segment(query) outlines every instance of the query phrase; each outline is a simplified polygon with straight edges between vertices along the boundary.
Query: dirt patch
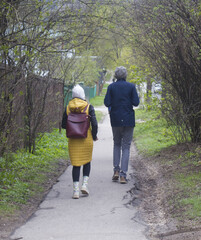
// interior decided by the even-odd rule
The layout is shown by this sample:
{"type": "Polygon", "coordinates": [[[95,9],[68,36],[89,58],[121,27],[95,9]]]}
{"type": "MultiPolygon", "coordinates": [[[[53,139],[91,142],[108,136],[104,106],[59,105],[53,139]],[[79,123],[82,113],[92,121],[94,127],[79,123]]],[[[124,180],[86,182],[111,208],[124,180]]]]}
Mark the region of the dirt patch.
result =
{"type": "MultiPolygon", "coordinates": [[[[137,218],[145,222],[148,226],[147,234],[149,239],[158,240],[201,240],[201,219],[192,219],[182,214],[182,208],[175,203],[170,204],[170,200],[175,198],[174,196],[181,194],[174,180],[174,175],[178,170],[184,172],[189,170],[193,171],[192,166],[186,166],[181,169],[181,158],[177,157],[180,156],[190,149],[195,149],[196,145],[180,145],[169,148],[161,152],[157,156],[150,158],[146,158],[139,155],[133,143],[131,150],[132,164],[134,169],[133,178],[135,178],[135,186],[131,191],[133,198],[132,204],[137,205],[139,212],[138,210],[137,218]]],[[[201,171],[200,166],[196,166],[196,171],[201,171]]]]}
{"type": "Polygon", "coordinates": [[[26,205],[21,206],[20,209],[13,214],[12,215],[0,217],[0,240],[10,240],[10,238],[9,237],[14,230],[19,227],[27,221],[35,212],[38,208],[40,204],[48,193],[52,187],[58,180],[59,176],[64,172],[69,164],[66,160],[59,160],[55,168],[54,174],[48,175],[47,176],[48,181],[44,183],[42,187],[43,187],[44,191],[43,192],[36,195],[28,201],[26,205]]]}

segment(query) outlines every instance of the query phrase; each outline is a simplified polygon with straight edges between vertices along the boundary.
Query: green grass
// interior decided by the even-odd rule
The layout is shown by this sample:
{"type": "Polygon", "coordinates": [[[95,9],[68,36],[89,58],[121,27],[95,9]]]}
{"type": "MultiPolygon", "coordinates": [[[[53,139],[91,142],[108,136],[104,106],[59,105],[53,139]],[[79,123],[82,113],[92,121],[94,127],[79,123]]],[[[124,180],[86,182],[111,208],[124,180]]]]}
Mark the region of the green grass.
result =
{"type": "Polygon", "coordinates": [[[42,136],[38,138],[38,140],[35,154],[31,154],[27,152],[23,151],[19,151],[15,153],[8,154],[5,158],[0,158],[0,215],[7,213],[11,213],[15,211],[21,204],[25,204],[29,198],[33,196],[37,193],[43,191],[43,185],[47,180],[47,176],[54,173],[57,167],[58,159],[68,159],[67,138],[66,140],[65,131],[60,134],[58,130],[55,130],[51,133],[46,133],[42,136]]]}
{"type": "Polygon", "coordinates": [[[175,178],[177,181],[180,192],[178,195],[179,196],[178,203],[184,209],[183,214],[189,218],[192,219],[201,217],[201,184],[200,186],[201,180],[201,172],[196,173],[195,171],[192,172],[188,171],[185,173],[175,174],[175,178]]]}
{"type": "Polygon", "coordinates": [[[200,188],[201,186],[198,186],[200,182],[201,178],[201,172],[199,173],[190,173],[186,174],[185,172],[185,174],[183,173],[176,176],[178,177],[176,177],[178,181],[180,181],[182,186],[189,191],[190,190],[191,192],[194,191],[199,194],[200,193],[200,188]]]}
{"type": "Polygon", "coordinates": [[[107,90],[108,84],[104,84],[102,91],[100,95],[101,96],[97,96],[91,99],[90,100],[90,104],[92,104],[94,106],[100,106],[104,105],[104,98],[107,90]]]}
{"type": "Polygon", "coordinates": [[[151,155],[155,154],[164,148],[168,147],[172,145],[175,145],[176,143],[170,130],[166,125],[166,121],[162,118],[161,117],[159,113],[155,111],[148,111],[140,109],[136,109],[135,111],[136,119],[136,126],[134,132],[134,136],[135,142],[137,147],[140,152],[146,155],[151,155]]]}
{"type": "Polygon", "coordinates": [[[199,167],[201,164],[201,148],[199,147],[197,147],[194,152],[189,151],[185,153],[186,154],[180,156],[181,159],[183,159],[182,163],[181,161],[181,166],[184,167],[191,165],[197,167],[199,167]]]}
{"type": "Polygon", "coordinates": [[[102,106],[104,103],[104,96],[97,96],[91,99],[90,100],[90,104],[94,106],[94,107],[97,106],[102,106]]]}
{"type": "Polygon", "coordinates": [[[183,198],[180,202],[181,204],[187,206],[185,207],[189,209],[186,210],[186,215],[191,219],[200,218],[201,216],[201,196],[199,195],[200,196],[195,196],[191,198],[191,197],[184,199],[183,198]]]}

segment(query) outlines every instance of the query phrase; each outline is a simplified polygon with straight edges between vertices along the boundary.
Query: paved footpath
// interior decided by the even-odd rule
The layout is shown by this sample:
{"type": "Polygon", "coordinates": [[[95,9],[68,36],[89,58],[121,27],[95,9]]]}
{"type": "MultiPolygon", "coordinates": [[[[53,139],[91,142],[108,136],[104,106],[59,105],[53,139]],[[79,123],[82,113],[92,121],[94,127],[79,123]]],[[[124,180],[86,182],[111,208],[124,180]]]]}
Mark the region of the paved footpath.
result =
{"type": "MultiPolygon", "coordinates": [[[[133,186],[133,181],[131,178],[127,185],[112,182],[111,179],[113,173],[112,168],[112,150],[113,146],[111,129],[106,107],[100,107],[106,114],[104,121],[99,126],[98,141],[94,143],[93,159],[89,184],[90,195],[87,198],[82,196],[76,200],[72,199],[72,182],[71,175],[72,167],[70,166],[63,175],[59,178],[59,182],[54,186],[38,209],[28,222],[15,231],[11,239],[34,240],[115,240],[147,240],[144,233],[145,227],[137,222],[135,218],[136,209],[128,204],[131,196],[127,193],[133,186]]],[[[132,171],[131,166],[129,171],[132,171]]]]}

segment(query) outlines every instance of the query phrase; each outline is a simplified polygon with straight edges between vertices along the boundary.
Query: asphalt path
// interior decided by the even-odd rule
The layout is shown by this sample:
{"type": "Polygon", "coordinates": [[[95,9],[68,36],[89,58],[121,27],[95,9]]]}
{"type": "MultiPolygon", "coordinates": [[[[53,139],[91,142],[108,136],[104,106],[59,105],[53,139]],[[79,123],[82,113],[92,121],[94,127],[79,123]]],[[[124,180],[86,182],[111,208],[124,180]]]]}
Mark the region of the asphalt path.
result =
{"type": "MultiPolygon", "coordinates": [[[[72,182],[71,173],[72,169],[71,165],[59,179],[58,183],[54,185],[52,189],[41,204],[35,214],[31,217],[27,223],[16,230],[11,237],[11,239],[34,240],[115,240],[147,240],[145,233],[145,226],[139,222],[136,216],[137,210],[129,203],[131,199],[129,191],[134,185],[134,180],[130,178],[128,184],[122,184],[111,181],[113,172],[112,165],[112,150],[113,146],[112,135],[107,108],[102,107],[95,110],[100,110],[104,112],[106,116],[103,122],[99,124],[98,141],[94,142],[93,158],[89,183],[89,189],[90,193],[88,197],[81,195],[79,199],[72,199],[72,182]]],[[[129,167],[130,174],[133,168],[129,167]]]]}

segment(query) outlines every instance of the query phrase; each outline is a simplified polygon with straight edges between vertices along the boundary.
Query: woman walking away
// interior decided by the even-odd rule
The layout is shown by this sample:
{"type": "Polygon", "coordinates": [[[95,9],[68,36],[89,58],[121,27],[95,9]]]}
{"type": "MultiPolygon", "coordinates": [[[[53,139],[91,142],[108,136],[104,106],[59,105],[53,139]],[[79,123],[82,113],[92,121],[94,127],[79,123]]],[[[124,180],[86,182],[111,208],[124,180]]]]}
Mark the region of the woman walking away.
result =
{"type": "Polygon", "coordinates": [[[139,102],[139,98],[136,89],[135,85],[126,81],[127,75],[127,71],[125,67],[121,66],[116,68],[115,73],[115,78],[118,80],[109,85],[107,91],[104,101],[105,106],[109,108],[111,124],[112,128],[114,145],[113,150],[113,160],[114,174],[112,178],[113,181],[118,181],[120,176],[120,183],[124,184],[128,182],[126,178],[128,169],[128,165],[130,152],[130,147],[133,137],[133,133],[135,125],[135,116],[133,106],[138,106],[139,102]]]}
{"type": "Polygon", "coordinates": [[[85,95],[84,90],[80,85],[76,85],[72,91],[72,99],[69,103],[63,115],[62,124],[62,128],[66,129],[68,115],[71,113],[82,112],[86,112],[90,119],[90,126],[88,130],[86,138],[68,138],[68,147],[71,164],[73,166],[72,170],[73,186],[73,198],[78,200],[79,196],[79,188],[80,170],[83,165],[83,181],[81,189],[82,194],[88,195],[89,193],[88,186],[88,182],[90,173],[92,156],[93,146],[93,140],[96,141],[97,139],[98,124],[97,123],[94,107],[88,103],[85,99],[85,95]]]}

